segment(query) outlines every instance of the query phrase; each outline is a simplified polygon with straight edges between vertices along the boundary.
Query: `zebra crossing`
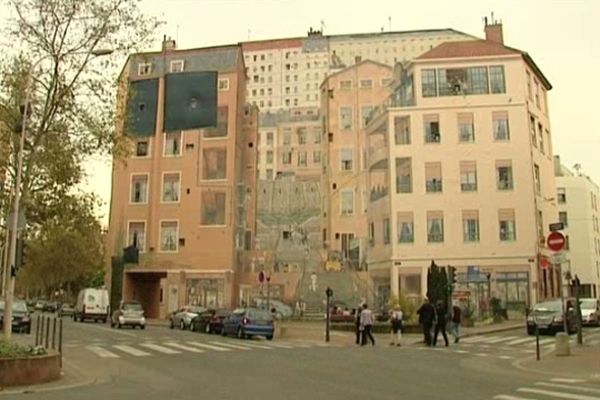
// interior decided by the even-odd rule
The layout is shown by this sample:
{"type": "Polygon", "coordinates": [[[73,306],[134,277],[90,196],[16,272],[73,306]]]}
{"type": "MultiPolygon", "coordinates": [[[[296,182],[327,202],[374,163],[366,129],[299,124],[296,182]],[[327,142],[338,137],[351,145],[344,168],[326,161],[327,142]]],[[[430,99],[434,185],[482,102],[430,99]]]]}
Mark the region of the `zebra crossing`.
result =
{"type": "Polygon", "coordinates": [[[579,400],[600,400],[600,386],[591,384],[584,379],[554,378],[547,381],[542,381],[536,382],[531,385],[520,387],[514,390],[514,392],[509,394],[499,394],[493,397],[493,400],[547,400],[556,399],[579,400]]]}
{"type": "Polygon", "coordinates": [[[219,352],[244,351],[263,351],[278,350],[301,349],[316,347],[330,347],[332,346],[316,342],[265,342],[222,340],[215,340],[204,342],[194,340],[182,341],[151,341],[132,344],[128,343],[106,344],[95,342],[90,345],[83,345],[85,349],[100,358],[109,359],[116,359],[124,357],[150,357],[160,355],[199,354],[210,352],[221,353],[219,352]]]}
{"type": "MultiPolygon", "coordinates": [[[[499,348],[507,350],[512,350],[517,349],[529,352],[536,347],[536,338],[533,336],[511,335],[505,336],[483,335],[477,335],[469,337],[460,340],[460,345],[466,347],[499,348]]],[[[584,334],[584,343],[593,346],[600,345],[600,331],[591,331],[584,334]]],[[[544,350],[549,350],[554,348],[556,339],[555,337],[539,337],[539,346],[544,350]]],[[[576,336],[570,336],[571,343],[574,344],[576,340],[576,336]]]]}

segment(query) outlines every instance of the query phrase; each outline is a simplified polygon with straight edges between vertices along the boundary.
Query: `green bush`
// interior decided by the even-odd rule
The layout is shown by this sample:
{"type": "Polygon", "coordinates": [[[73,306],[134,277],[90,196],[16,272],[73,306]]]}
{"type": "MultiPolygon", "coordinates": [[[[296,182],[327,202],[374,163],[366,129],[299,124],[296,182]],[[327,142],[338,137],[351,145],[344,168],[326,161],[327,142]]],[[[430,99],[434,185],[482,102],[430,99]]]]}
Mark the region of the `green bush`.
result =
{"type": "Polygon", "coordinates": [[[47,354],[47,350],[40,346],[36,347],[26,346],[22,346],[14,343],[10,343],[4,340],[0,340],[0,358],[18,358],[25,357],[38,356],[47,354]]]}

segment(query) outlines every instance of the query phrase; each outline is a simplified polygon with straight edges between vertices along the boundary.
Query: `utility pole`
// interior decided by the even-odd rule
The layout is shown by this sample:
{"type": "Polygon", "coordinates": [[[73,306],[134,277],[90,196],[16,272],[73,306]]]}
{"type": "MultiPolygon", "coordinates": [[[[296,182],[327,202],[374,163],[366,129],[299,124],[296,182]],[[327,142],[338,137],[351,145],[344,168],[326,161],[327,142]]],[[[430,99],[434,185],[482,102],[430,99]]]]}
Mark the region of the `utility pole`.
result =
{"type": "Polygon", "coordinates": [[[326,296],[326,324],[325,341],[328,342],[330,341],[330,316],[331,306],[330,302],[333,295],[333,290],[329,287],[328,286],[325,292],[326,296]]]}
{"type": "Polygon", "coordinates": [[[576,300],[576,308],[575,308],[577,315],[577,345],[583,345],[582,328],[582,319],[580,299],[580,280],[576,274],[573,280],[572,284],[574,288],[576,300]]]}

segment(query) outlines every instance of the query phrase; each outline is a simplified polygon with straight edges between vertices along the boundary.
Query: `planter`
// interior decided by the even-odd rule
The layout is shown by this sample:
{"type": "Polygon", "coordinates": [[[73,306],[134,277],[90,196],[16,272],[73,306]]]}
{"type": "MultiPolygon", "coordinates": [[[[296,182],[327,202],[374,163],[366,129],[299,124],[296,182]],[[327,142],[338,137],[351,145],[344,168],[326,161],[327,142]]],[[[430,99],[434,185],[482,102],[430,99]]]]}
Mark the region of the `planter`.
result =
{"type": "Polygon", "coordinates": [[[37,356],[18,358],[0,358],[0,387],[11,386],[21,386],[48,382],[60,379],[61,365],[60,354],[50,354],[52,355],[37,356]]]}
{"type": "MultiPolygon", "coordinates": [[[[354,323],[332,323],[331,326],[331,330],[340,331],[355,332],[355,327],[354,323]]],[[[391,325],[388,321],[388,323],[376,323],[373,325],[372,332],[385,334],[390,333],[391,329],[391,325]]],[[[420,333],[422,328],[418,325],[410,324],[404,324],[404,328],[403,333],[420,333]]]]}

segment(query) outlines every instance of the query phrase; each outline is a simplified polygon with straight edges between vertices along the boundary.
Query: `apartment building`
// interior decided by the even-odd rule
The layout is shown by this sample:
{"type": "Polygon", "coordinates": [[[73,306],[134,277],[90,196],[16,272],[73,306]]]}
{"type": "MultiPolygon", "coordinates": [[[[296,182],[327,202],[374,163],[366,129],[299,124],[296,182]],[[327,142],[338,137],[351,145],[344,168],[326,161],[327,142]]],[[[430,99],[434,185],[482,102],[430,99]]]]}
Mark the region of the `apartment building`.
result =
{"type": "Polygon", "coordinates": [[[486,40],[445,42],[422,54],[413,61],[398,68],[390,101],[380,107],[367,128],[369,145],[368,182],[371,193],[367,214],[370,245],[367,258],[371,283],[380,294],[404,295],[420,301],[427,291],[427,270],[433,260],[437,265],[456,267],[458,280],[455,294],[476,307],[486,307],[491,297],[498,297],[511,309],[523,309],[539,299],[558,295],[558,270],[553,264],[543,273],[538,261],[551,253],[544,247],[549,223],[557,221],[558,211],[552,202],[556,189],[553,167],[551,134],[547,95],[552,86],[528,54],[503,45],[502,24],[485,22],[486,40]]]}
{"type": "Polygon", "coordinates": [[[246,42],[241,44],[243,50],[248,79],[247,92],[248,101],[258,106],[261,111],[273,111],[295,107],[320,107],[320,86],[324,79],[332,73],[353,65],[357,57],[364,60],[368,59],[392,66],[396,62],[411,60],[428,50],[446,41],[475,40],[472,36],[450,29],[408,31],[404,32],[389,32],[337,35],[323,35],[322,31],[317,31],[310,29],[305,37],[246,42]]]}
{"type": "Polygon", "coordinates": [[[114,264],[118,264],[124,247],[134,245],[140,250],[139,264],[126,265],[123,274],[113,273],[110,280],[113,288],[119,288],[122,279],[122,298],[140,300],[149,318],[163,318],[170,312],[185,304],[225,307],[235,304],[234,283],[238,251],[251,245],[254,235],[255,205],[254,192],[256,145],[258,109],[245,106],[246,75],[241,48],[237,45],[177,51],[174,41],[166,40],[160,52],[130,55],[122,73],[121,80],[122,97],[126,98],[127,116],[124,125],[127,135],[132,138],[132,152],[126,160],[115,160],[113,167],[113,180],[107,248],[114,264]]]}
{"type": "Polygon", "coordinates": [[[582,297],[598,297],[600,293],[600,240],[599,209],[598,200],[600,196],[600,189],[597,184],[579,170],[573,171],[561,164],[560,156],[555,156],[555,167],[557,191],[555,198],[558,204],[559,222],[563,223],[564,228],[563,233],[567,239],[565,251],[566,255],[564,269],[570,271],[573,277],[577,275],[581,283],[580,293],[582,297]]]}
{"type": "Polygon", "coordinates": [[[323,116],[323,130],[328,133],[322,143],[324,166],[321,180],[322,194],[323,226],[322,231],[325,248],[339,255],[343,259],[352,259],[357,262],[355,250],[351,258],[350,251],[360,245],[360,239],[367,239],[367,207],[370,197],[375,195],[368,190],[366,173],[367,147],[365,128],[373,110],[390,96],[389,86],[392,78],[392,67],[374,61],[357,59],[355,64],[331,75],[321,84],[321,108],[323,116]]]}

